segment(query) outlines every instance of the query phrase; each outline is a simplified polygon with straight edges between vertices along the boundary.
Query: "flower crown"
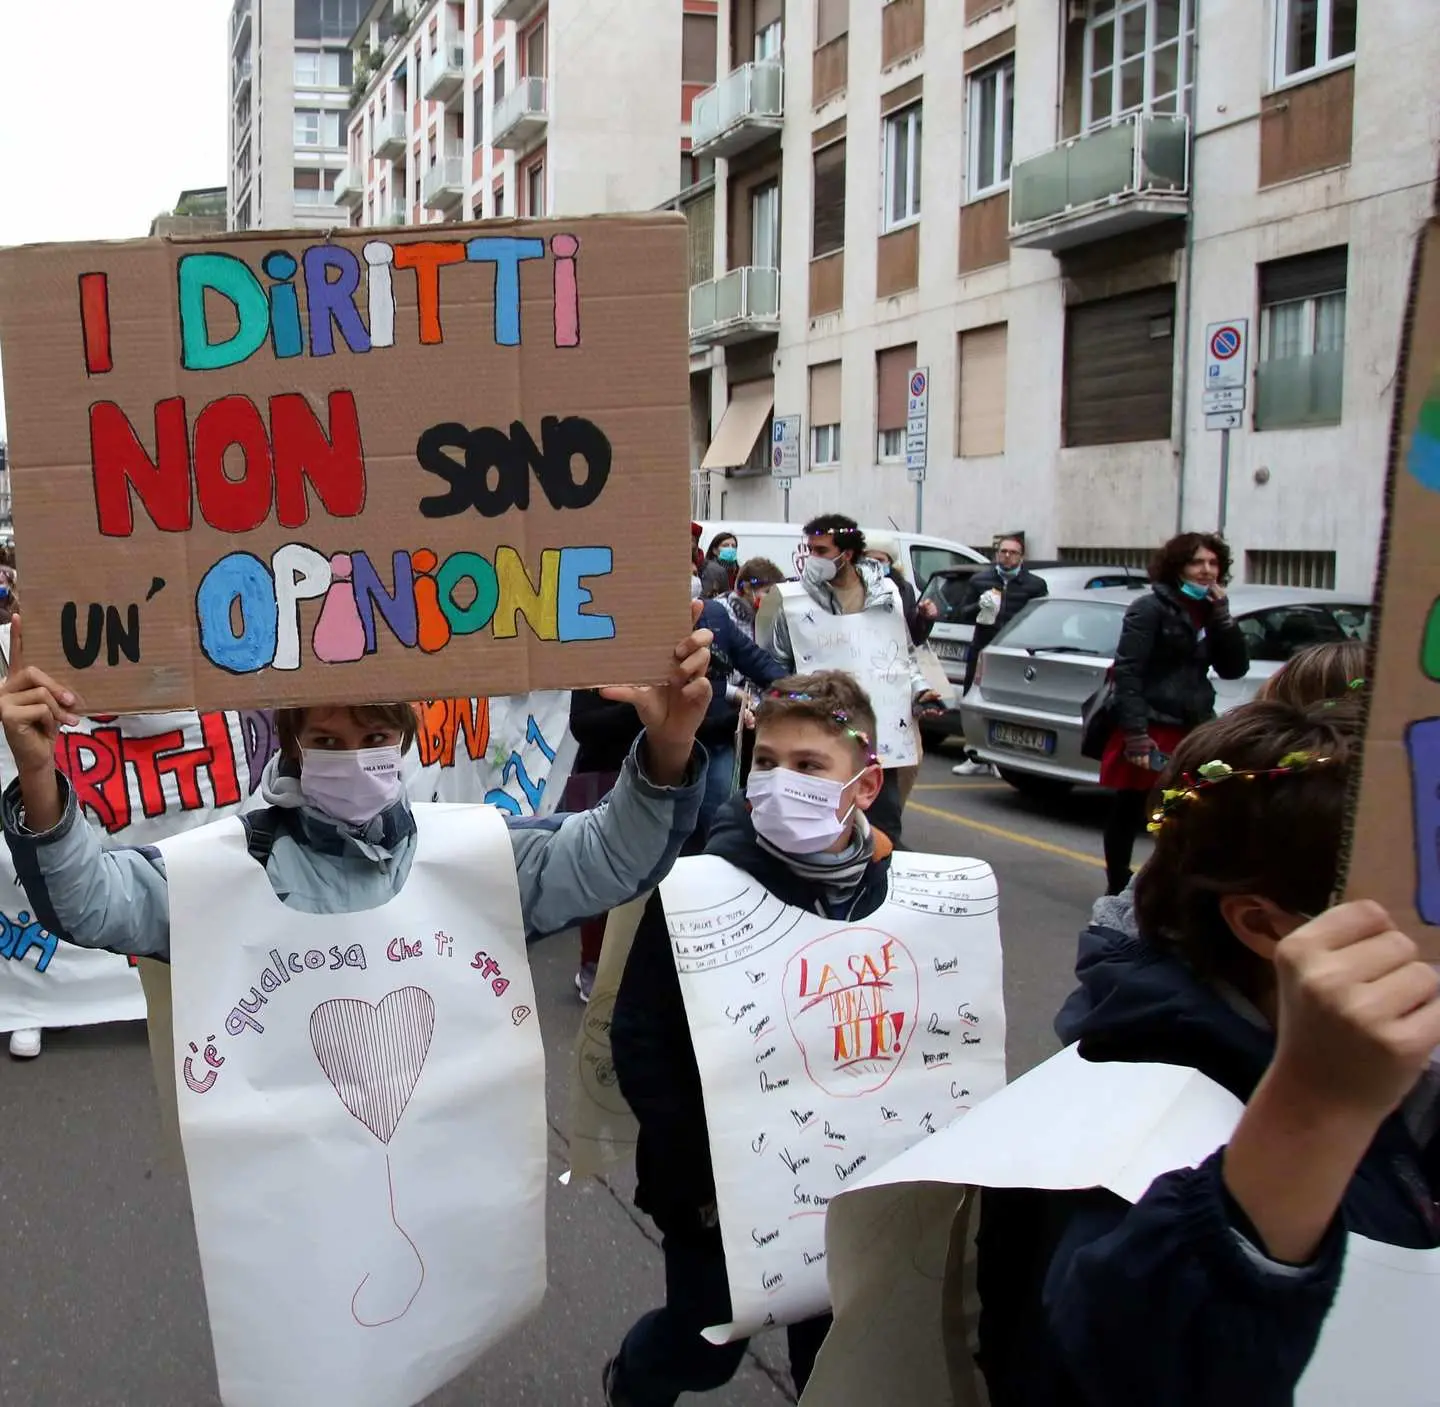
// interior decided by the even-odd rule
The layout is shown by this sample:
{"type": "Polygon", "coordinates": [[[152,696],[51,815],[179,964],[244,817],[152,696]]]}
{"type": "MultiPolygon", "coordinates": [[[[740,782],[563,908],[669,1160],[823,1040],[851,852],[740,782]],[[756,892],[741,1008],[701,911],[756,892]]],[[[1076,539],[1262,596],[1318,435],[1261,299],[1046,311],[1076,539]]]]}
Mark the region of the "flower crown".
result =
{"type": "MultiPolygon", "coordinates": [[[[868,734],[850,725],[850,714],[840,707],[828,710],[830,717],[842,727],[846,735],[860,743],[867,752],[870,763],[879,762],[871,739],[868,734]]],[[[821,703],[826,702],[806,693],[785,691],[778,689],[769,689],[764,696],[769,699],[811,703],[821,703]]]]}
{"type": "Polygon", "coordinates": [[[1194,774],[1186,773],[1179,778],[1180,785],[1162,790],[1159,807],[1152,813],[1146,830],[1153,835],[1160,832],[1167,821],[1184,806],[1198,798],[1203,791],[1220,784],[1238,779],[1253,780],[1286,777],[1308,769],[1333,763],[1335,759],[1328,756],[1315,756],[1307,752],[1299,751],[1285,754],[1273,768],[1238,770],[1221,760],[1213,760],[1199,767],[1194,774]]]}

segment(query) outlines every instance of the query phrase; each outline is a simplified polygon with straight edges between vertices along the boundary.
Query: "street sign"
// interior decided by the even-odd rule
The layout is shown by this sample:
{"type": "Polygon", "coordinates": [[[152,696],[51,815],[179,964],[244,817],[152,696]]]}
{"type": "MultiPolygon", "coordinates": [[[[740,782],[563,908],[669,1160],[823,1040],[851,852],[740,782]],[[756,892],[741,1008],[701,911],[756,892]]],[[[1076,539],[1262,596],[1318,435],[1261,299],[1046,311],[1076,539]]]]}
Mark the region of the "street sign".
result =
{"type": "Polygon", "coordinates": [[[909,372],[908,383],[906,443],[906,459],[907,477],[911,482],[922,483],[925,479],[928,460],[928,368],[914,368],[909,372]]]}
{"type": "Polygon", "coordinates": [[[1206,347],[1204,388],[1206,392],[1236,387],[1243,388],[1247,385],[1248,342],[1248,319],[1240,318],[1209,324],[1206,330],[1206,347]]]}
{"type": "Polygon", "coordinates": [[[1241,428],[1243,412],[1238,410],[1213,413],[1207,413],[1205,417],[1205,427],[1207,431],[1227,431],[1241,428]]]}
{"type": "Polygon", "coordinates": [[[789,488],[789,481],[799,476],[801,469],[802,417],[797,415],[774,418],[772,437],[772,478],[783,488],[789,488]]]}
{"type": "Polygon", "coordinates": [[[1246,407],[1247,394],[1244,386],[1212,390],[1205,390],[1202,399],[1204,413],[1208,415],[1229,412],[1243,411],[1246,407]]]}

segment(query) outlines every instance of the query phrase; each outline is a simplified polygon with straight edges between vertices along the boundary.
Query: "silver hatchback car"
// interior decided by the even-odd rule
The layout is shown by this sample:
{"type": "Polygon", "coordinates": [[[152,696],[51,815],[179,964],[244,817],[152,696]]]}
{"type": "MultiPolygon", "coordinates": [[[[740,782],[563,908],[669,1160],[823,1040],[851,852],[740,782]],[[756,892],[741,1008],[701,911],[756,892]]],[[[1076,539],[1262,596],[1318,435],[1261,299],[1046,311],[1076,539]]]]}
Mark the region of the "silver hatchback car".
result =
{"type": "MultiPolygon", "coordinates": [[[[1033,602],[1004,629],[981,657],[975,683],[960,705],[965,736],[971,750],[1018,790],[1050,795],[1079,783],[1098,783],[1100,764],[1080,754],[1083,705],[1105,682],[1117,646],[1126,609],[1136,598],[1134,590],[1100,589],[1051,595],[1033,602]]],[[[1230,607],[1245,636],[1251,661],[1248,673],[1240,680],[1224,681],[1213,675],[1219,713],[1253,698],[1265,680],[1296,652],[1312,644],[1367,637],[1371,608],[1366,601],[1338,592],[1297,588],[1237,585],[1229,590],[1230,607]]]]}

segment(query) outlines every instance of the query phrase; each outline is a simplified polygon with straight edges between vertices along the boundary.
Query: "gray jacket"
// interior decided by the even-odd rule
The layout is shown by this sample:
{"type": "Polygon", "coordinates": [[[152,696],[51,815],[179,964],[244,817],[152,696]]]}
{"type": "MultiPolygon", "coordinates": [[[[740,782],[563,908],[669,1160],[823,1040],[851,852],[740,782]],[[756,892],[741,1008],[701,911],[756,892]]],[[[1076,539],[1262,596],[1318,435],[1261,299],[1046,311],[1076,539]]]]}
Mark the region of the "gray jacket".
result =
{"type": "MultiPolygon", "coordinates": [[[[900,593],[889,581],[884,568],[870,559],[862,559],[855,567],[865,585],[866,592],[862,611],[878,610],[892,612],[899,624],[899,636],[908,650],[912,699],[932,689],[922,671],[904,616],[900,593]]],[[[783,602],[774,619],[768,650],[793,674],[797,670],[786,611],[783,602]]],[[[832,615],[845,614],[840,601],[828,585],[815,585],[802,576],[801,583],[808,596],[825,612],[832,615]]]]}
{"type": "MultiPolygon", "coordinates": [[[[611,795],[594,810],[567,816],[506,818],[518,877],[527,942],[618,906],[656,885],[666,875],[697,820],[707,762],[698,744],[681,788],[660,788],[647,779],[638,761],[641,734],[611,795]]],[[[65,812],[49,832],[27,831],[17,781],[0,800],[5,835],[19,878],[39,922],[56,935],[77,945],[168,960],[170,947],[168,888],[163,857],[153,846],[103,849],[97,832],[81,818],[72,788],[60,775],[65,812]]],[[[408,799],[399,800],[363,827],[349,827],[303,803],[297,777],[282,772],[278,756],[267,767],[262,791],[279,821],[265,869],[278,896],[292,909],[313,914],[361,912],[387,902],[402,889],[414,858],[416,827],[408,799]]]]}

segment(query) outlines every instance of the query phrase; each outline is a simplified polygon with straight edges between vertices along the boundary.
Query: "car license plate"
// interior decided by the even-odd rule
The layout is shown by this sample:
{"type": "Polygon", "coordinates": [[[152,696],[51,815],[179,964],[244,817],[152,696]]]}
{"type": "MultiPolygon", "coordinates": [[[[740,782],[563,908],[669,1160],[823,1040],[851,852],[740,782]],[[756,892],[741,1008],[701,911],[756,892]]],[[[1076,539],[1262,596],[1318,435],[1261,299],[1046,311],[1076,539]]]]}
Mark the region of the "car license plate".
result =
{"type": "Polygon", "coordinates": [[[937,641],[932,641],[931,645],[937,657],[941,659],[956,661],[962,661],[966,659],[968,647],[965,642],[937,641]]]}
{"type": "Polygon", "coordinates": [[[1051,731],[994,721],[990,726],[989,736],[992,744],[1019,750],[1048,754],[1053,753],[1057,736],[1051,731]]]}

